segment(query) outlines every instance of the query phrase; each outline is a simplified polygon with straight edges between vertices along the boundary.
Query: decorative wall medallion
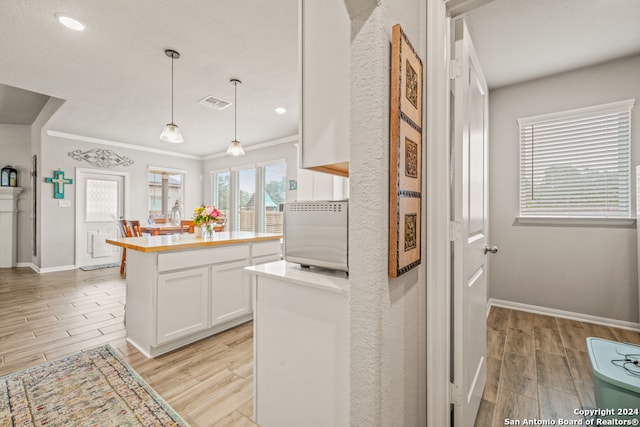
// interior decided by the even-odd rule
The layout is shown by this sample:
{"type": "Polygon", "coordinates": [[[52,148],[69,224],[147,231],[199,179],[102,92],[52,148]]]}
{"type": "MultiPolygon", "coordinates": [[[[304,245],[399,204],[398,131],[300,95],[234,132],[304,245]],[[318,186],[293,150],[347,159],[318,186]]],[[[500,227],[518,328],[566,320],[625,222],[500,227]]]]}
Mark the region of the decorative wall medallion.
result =
{"type": "Polygon", "coordinates": [[[404,248],[405,252],[416,248],[417,244],[417,214],[405,214],[405,226],[404,230],[405,236],[404,248]]]}
{"type": "Polygon", "coordinates": [[[405,138],[405,157],[406,161],[405,168],[405,175],[409,177],[416,178],[418,177],[418,144],[412,141],[408,138],[405,138]]]}
{"type": "Polygon", "coordinates": [[[423,68],[421,60],[398,24],[392,27],[391,66],[390,140],[389,203],[389,276],[395,278],[411,270],[421,263],[422,173],[422,115],[423,92],[422,88],[423,68]]]}
{"type": "Polygon", "coordinates": [[[75,160],[80,161],[84,160],[96,167],[109,168],[116,166],[131,166],[134,162],[132,159],[125,156],[121,156],[111,150],[96,148],[83,152],[80,150],[75,150],[67,154],[75,160]]]}
{"type": "Polygon", "coordinates": [[[418,106],[418,87],[417,74],[411,65],[407,58],[406,65],[406,97],[413,106],[417,108],[418,106]]]}

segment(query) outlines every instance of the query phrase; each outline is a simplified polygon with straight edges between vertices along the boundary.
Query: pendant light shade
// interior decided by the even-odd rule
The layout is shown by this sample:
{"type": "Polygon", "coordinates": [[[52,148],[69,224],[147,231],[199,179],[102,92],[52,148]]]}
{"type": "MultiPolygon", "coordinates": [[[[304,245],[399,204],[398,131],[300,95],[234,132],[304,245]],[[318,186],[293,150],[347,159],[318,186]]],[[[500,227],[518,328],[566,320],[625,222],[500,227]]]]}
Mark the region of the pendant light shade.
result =
{"type": "Polygon", "coordinates": [[[181,55],[177,51],[170,49],[166,49],[165,52],[166,55],[171,58],[171,122],[166,125],[160,135],[160,139],[167,142],[174,143],[180,143],[184,142],[182,135],[177,125],[174,123],[173,118],[174,91],[173,84],[174,79],[173,72],[173,64],[175,59],[179,59],[181,55]]]}
{"type": "Polygon", "coordinates": [[[230,81],[234,86],[234,140],[230,142],[226,153],[235,156],[240,156],[246,154],[241,144],[237,139],[237,84],[241,83],[241,81],[237,79],[231,79],[230,81]]]}

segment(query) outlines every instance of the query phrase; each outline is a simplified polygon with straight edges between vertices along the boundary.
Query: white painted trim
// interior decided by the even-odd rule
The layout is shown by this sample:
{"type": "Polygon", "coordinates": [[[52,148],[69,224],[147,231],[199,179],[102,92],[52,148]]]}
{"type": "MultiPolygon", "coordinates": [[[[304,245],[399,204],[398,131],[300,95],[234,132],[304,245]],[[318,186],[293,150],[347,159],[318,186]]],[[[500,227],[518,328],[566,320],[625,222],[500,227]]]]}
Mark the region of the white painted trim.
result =
{"type": "Polygon", "coordinates": [[[489,301],[491,306],[500,307],[529,312],[537,314],[546,315],[567,319],[596,324],[604,326],[630,330],[640,332],[640,323],[626,321],[601,317],[551,308],[538,306],[515,302],[495,299],[491,298],[489,301]]]}
{"type": "Polygon", "coordinates": [[[525,217],[519,216],[515,218],[517,223],[523,225],[559,225],[568,227],[573,226],[633,226],[636,222],[636,218],[605,218],[583,217],[525,217]]]}
{"type": "Polygon", "coordinates": [[[155,166],[150,164],[147,165],[149,171],[153,171],[166,172],[172,173],[187,174],[186,170],[182,169],[176,169],[159,166],[155,166]]]}
{"type": "MultiPolygon", "coordinates": [[[[206,160],[228,156],[226,151],[202,156],[195,155],[160,149],[144,146],[126,143],[79,135],[63,132],[47,129],[46,132],[48,136],[56,137],[85,142],[129,149],[138,151],[149,152],[183,158],[198,160],[206,160]]],[[[245,152],[293,142],[299,141],[299,134],[289,136],[244,147],[245,152]]]]}
{"type": "Polygon", "coordinates": [[[42,274],[45,273],[57,272],[61,271],[74,270],[77,268],[75,265],[68,265],[64,266],[60,266],[43,268],[39,268],[37,272],[42,274]]]}
{"type": "MultiPolygon", "coordinates": [[[[246,146],[244,147],[245,152],[250,151],[261,149],[283,144],[300,141],[298,134],[278,139],[257,144],[246,146]]],[[[202,157],[203,160],[207,160],[211,159],[225,157],[229,155],[225,152],[219,152],[221,153],[212,154],[202,157]]]]}
{"type": "Polygon", "coordinates": [[[20,268],[21,267],[27,267],[31,268],[34,272],[39,273],[39,269],[34,263],[30,262],[18,262],[17,264],[16,262],[16,267],[20,268]]]}
{"type": "Polygon", "coordinates": [[[602,112],[612,110],[616,111],[621,110],[629,110],[635,105],[635,99],[627,99],[627,100],[597,105],[581,108],[532,116],[518,119],[518,124],[522,126],[533,122],[535,123],[548,120],[554,120],[577,115],[594,112],[602,112]]]}
{"type": "Polygon", "coordinates": [[[118,147],[139,151],[149,152],[177,157],[180,157],[189,159],[202,160],[203,158],[199,156],[172,151],[137,145],[90,137],[62,132],[47,129],[46,132],[48,136],[56,137],[102,145],[118,147]]]}
{"type": "Polygon", "coordinates": [[[449,126],[450,120],[449,116],[450,82],[448,75],[450,36],[450,23],[447,15],[445,2],[439,0],[427,0],[426,46],[425,87],[432,90],[426,90],[426,123],[432,123],[425,128],[426,162],[427,185],[426,198],[426,251],[429,255],[426,259],[426,307],[427,336],[426,340],[427,426],[450,426],[450,335],[451,331],[450,316],[450,273],[449,208],[450,204],[449,183],[449,126]]]}

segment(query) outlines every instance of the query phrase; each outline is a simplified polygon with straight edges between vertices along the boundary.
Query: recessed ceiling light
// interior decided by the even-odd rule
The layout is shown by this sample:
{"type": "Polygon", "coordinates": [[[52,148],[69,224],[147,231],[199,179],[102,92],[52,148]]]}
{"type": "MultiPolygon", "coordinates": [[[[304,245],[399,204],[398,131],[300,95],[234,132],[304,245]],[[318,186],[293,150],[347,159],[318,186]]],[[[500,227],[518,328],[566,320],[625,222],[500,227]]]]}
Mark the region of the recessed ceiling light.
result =
{"type": "Polygon", "coordinates": [[[279,107],[275,108],[275,110],[276,113],[281,115],[286,113],[287,109],[282,107],[279,107]]]}
{"type": "Polygon", "coordinates": [[[82,31],[86,29],[86,26],[81,22],[76,19],[65,14],[59,13],[55,15],[59,22],[63,24],[66,27],[72,30],[77,31],[82,31]]]}

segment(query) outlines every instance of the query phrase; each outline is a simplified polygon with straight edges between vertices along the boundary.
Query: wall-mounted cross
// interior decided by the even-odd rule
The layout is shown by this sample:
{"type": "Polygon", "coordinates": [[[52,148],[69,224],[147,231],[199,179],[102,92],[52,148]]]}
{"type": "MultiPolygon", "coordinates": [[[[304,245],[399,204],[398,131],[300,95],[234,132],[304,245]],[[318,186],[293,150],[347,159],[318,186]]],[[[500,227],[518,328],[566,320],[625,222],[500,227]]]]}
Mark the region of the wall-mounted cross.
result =
{"type": "Polygon", "coordinates": [[[64,199],[64,184],[72,184],[74,180],[64,177],[64,171],[58,170],[53,173],[54,174],[53,178],[49,177],[45,178],[45,182],[54,184],[54,199],[64,199]]]}

